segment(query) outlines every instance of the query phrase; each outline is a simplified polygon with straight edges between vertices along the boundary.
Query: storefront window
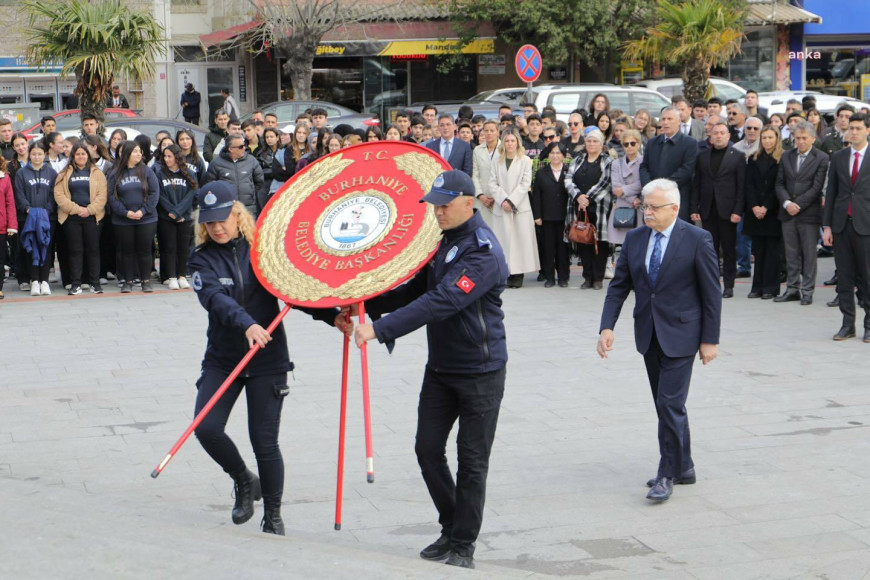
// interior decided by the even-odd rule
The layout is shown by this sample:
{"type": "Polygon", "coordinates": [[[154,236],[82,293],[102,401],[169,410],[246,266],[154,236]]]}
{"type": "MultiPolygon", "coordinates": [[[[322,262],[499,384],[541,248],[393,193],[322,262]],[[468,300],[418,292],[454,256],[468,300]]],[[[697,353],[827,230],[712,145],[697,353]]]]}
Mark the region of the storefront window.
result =
{"type": "Polygon", "coordinates": [[[746,36],[741,46],[741,54],[732,59],[727,66],[713,70],[712,74],[726,78],[748,90],[753,89],[760,92],[775,90],[775,26],[765,26],[763,27],[747,27],[745,31],[746,36]]]}
{"type": "MultiPolygon", "coordinates": [[[[358,111],[362,110],[363,102],[363,77],[361,69],[361,58],[349,57],[335,57],[331,58],[316,58],[313,62],[313,69],[311,91],[313,99],[334,103],[358,111]]],[[[282,100],[288,100],[292,98],[292,85],[289,73],[283,73],[282,78],[282,100]]]]}
{"type": "Polygon", "coordinates": [[[861,75],[870,73],[870,48],[863,47],[841,48],[808,47],[805,53],[812,57],[805,60],[806,74],[806,85],[808,89],[832,95],[854,97],[859,98],[861,75]]]}

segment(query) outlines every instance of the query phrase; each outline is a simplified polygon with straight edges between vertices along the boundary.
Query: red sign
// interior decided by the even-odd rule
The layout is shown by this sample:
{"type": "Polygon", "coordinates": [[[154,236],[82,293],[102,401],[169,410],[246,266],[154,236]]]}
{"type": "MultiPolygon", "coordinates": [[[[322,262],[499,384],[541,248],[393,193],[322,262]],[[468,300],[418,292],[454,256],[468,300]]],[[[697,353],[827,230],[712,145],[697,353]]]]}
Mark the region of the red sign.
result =
{"type": "Polygon", "coordinates": [[[431,204],[419,203],[439,174],[451,167],[438,155],[429,149],[406,142],[379,141],[347,148],[319,159],[291,178],[270,200],[259,217],[252,261],[257,276],[268,290],[289,304],[309,306],[338,306],[360,302],[389,290],[415,274],[436,251],[441,235],[431,204]]]}
{"type": "Polygon", "coordinates": [[[521,47],[518,51],[515,58],[515,66],[517,74],[523,82],[534,83],[540,76],[542,69],[542,61],[541,54],[535,46],[527,44],[521,47]]]}

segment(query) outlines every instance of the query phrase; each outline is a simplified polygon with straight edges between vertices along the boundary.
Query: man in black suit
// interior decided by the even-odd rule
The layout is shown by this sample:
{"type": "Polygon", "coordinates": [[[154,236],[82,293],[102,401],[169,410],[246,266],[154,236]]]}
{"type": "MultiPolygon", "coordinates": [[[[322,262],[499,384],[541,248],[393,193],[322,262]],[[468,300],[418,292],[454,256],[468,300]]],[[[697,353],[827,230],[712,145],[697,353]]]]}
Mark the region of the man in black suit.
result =
{"type": "Polygon", "coordinates": [[[723,298],[732,298],[737,266],[737,225],[742,218],[744,202],[745,160],[743,153],[734,148],[729,142],[729,132],[726,122],[717,119],[711,131],[711,148],[701,151],[697,157],[692,196],[692,221],[701,221],[703,228],[711,234],[714,248],[719,253],[721,244],[721,253],[723,261],[723,298]]]}
{"type": "Polygon", "coordinates": [[[840,310],[843,315],[842,327],[833,338],[838,341],[856,336],[855,325],[856,314],[854,288],[857,283],[865,301],[863,305],[865,310],[863,341],[870,344],[870,306],[866,300],[870,295],[870,163],[867,159],[870,119],[864,113],[856,113],[850,117],[847,136],[851,146],[834,153],[831,157],[823,220],[823,240],[826,245],[833,244],[838,277],[837,291],[840,310]]]}
{"type": "Polygon", "coordinates": [[[680,117],[676,107],[665,107],[660,114],[660,126],[663,132],[648,141],[640,168],[641,183],[645,186],[653,180],[661,178],[669,179],[677,183],[680,191],[680,218],[688,222],[692,184],[696,159],[698,152],[698,141],[679,132],[680,117]]]}
{"type": "Polygon", "coordinates": [[[816,281],[818,232],[822,222],[821,199],[829,163],[828,155],[813,146],[816,137],[814,127],[808,121],[799,121],[792,130],[795,148],[782,154],[775,190],[781,206],[778,214],[782,224],[787,273],[787,288],[785,293],[773,300],[776,302],[800,301],[802,305],[811,305],[816,281]]]}
{"type": "Polygon", "coordinates": [[[741,104],[736,102],[728,105],[727,109],[728,113],[728,122],[731,133],[730,138],[731,142],[736,143],[744,139],[744,135],[745,123],[748,117],[747,109],[741,104]]]}
{"type": "Polygon", "coordinates": [[[632,289],[635,293],[634,332],[637,351],[643,355],[659,421],[658,432],[660,459],[657,476],[646,483],[651,489],[646,498],[656,501],[665,501],[670,497],[674,484],[694,484],[696,479],[691,453],[686,404],[695,354],[700,352],[700,358],[705,365],[716,358],[720,334],[721,304],[717,256],[709,233],[678,219],[680,194],[676,183],[664,178],[649,183],[642,190],[645,227],[634,228],[627,233],[607,295],[602,313],[597,353],[605,359],[614,342],[613,330],[624,302],[632,289]]]}
{"type": "Polygon", "coordinates": [[[121,93],[119,86],[116,85],[112,87],[112,93],[106,96],[106,108],[120,108],[129,109],[130,107],[128,102],[126,96],[121,93]]]}
{"type": "Polygon", "coordinates": [[[470,177],[472,174],[472,150],[468,143],[455,137],[455,124],[451,115],[445,113],[438,116],[438,123],[437,127],[441,137],[428,142],[425,146],[438,153],[455,169],[463,171],[470,177]]]}

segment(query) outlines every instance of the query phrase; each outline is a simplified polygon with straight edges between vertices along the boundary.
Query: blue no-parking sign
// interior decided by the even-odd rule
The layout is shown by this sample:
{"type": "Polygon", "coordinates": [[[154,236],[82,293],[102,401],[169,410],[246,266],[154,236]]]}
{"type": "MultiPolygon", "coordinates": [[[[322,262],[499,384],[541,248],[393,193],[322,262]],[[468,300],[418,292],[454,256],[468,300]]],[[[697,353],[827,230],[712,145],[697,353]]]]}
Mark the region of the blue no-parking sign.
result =
{"type": "Polygon", "coordinates": [[[542,59],[539,51],[534,45],[524,45],[518,50],[515,60],[515,66],[517,74],[521,80],[528,83],[532,83],[538,79],[542,70],[542,59]]]}

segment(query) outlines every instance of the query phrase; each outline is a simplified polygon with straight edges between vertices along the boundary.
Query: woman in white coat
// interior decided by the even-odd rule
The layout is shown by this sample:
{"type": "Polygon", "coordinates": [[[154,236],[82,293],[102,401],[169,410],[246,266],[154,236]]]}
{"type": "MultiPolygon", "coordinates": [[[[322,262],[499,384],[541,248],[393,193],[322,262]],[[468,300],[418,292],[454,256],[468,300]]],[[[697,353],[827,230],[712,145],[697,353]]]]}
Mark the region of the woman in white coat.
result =
{"type": "Polygon", "coordinates": [[[518,130],[511,127],[502,133],[497,162],[492,167],[489,182],[489,193],[494,199],[492,228],[504,251],[510,274],[507,284],[508,288],[518,288],[522,286],[525,273],[539,270],[540,266],[532,211],[529,194],[532,177],[532,161],[524,154],[518,130]]]}
{"type": "Polygon", "coordinates": [[[483,125],[481,132],[482,144],[473,149],[473,167],[472,178],[475,188],[475,205],[486,223],[491,227],[493,223],[493,207],[495,203],[489,189],[489,181],[493,163],[498,162],[499,136],[499,125],[497,120],[488,120],[483,125]]]}

